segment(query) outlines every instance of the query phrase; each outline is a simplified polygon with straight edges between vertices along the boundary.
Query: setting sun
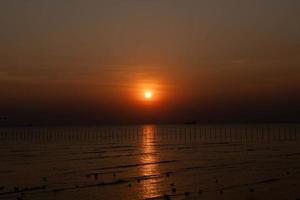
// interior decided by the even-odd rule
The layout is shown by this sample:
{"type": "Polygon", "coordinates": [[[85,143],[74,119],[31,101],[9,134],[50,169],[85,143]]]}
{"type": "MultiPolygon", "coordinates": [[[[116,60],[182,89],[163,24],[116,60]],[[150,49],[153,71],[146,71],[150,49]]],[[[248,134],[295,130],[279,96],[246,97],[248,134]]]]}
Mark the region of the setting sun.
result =
{"type": "Polygon", "coordinates": [[[152,99],[153,93],[152,95],[152,91],[145,91],[144,94],[144,98],[148,100],[152,99]]]}

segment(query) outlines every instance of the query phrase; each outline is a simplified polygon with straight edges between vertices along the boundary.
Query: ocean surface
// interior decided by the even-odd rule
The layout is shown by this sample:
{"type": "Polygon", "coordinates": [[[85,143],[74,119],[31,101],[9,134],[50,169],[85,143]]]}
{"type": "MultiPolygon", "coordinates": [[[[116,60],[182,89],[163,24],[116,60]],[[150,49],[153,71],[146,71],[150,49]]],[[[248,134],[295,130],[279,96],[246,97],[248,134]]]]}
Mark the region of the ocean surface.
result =
{"type": "Polygon", "coordinates": [[[300,125],[294,124],[269,124],[233,125],[176,125],[114,126],[84,127],[40,127],[18,128],[0,128],[0,199],[52,200],[79,199],[85,200],[106,199],[206,199],[251,200],[262,199],[295,200],[300,198],[300,125]]]}

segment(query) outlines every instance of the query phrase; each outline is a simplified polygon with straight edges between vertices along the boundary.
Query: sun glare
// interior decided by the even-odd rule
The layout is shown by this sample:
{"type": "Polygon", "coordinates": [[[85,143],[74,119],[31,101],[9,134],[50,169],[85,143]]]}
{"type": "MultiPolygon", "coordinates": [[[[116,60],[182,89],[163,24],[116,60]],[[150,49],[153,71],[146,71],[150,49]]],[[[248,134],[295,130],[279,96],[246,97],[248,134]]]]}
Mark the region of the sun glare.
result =
{"type": "Polygon", "coordinates": [[[152,91],[145,91],[144,94],[144,98],[148,100],[152,99],[153,93],[152,95],[152,91]]]}

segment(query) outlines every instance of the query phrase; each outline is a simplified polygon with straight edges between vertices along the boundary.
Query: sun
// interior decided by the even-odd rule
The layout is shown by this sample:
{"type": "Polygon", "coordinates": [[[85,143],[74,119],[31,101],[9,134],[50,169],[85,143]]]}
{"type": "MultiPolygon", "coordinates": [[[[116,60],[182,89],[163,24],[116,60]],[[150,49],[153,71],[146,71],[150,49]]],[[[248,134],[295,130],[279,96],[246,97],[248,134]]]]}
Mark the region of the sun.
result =
{"type": "Polygon", "coordinates": [[[144,92],[144,98],[148,100],[151,100],[153,96],[153,95],[152,91],[148,90],[144,92]]]}

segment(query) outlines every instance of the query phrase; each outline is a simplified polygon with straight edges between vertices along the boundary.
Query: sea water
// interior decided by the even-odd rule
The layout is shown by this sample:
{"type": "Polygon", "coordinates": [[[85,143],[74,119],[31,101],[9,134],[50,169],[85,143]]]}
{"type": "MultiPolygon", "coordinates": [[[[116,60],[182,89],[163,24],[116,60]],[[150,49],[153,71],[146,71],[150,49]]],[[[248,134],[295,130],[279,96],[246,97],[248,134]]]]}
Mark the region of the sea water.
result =
{"type": "Polygon", "coordinates": [[[224,125],[155,125],[121,126],[69,127],[50,127],[0,128],[0,199],[80,199],[84,200],[107,199],[224,199],[232,200],[269,199],[295,199],[300,198],[300,126],[296,124],[253,124],[249,125],[228,124],[224,125]]]}

